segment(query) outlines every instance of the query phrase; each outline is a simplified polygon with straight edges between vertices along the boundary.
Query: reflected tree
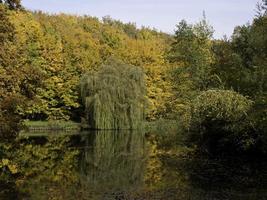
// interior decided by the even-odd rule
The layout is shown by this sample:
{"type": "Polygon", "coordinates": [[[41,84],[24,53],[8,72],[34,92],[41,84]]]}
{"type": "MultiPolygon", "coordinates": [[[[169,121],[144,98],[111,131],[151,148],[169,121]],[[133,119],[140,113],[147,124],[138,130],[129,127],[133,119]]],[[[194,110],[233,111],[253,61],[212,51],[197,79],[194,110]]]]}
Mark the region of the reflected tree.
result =
{"type": "Polygon", "coordinates": [[[139,132],[125,131],[121,132],[121,131],[116,132],[112,131],[98,131],[94,134],[90,134],[89,137],[84,138],[86,148],[84,148],[84,152],[81,153],[82,156],[80,160],[80,167],[82,178],[85,184],[89,189],[93,189],[96,191],[110,190],[115,191],[117,190],[122,191],[129,191],[143,186],[144,182],[144,167],[145,169],[147,151],[146,147],[144,134],[139,132]]]}

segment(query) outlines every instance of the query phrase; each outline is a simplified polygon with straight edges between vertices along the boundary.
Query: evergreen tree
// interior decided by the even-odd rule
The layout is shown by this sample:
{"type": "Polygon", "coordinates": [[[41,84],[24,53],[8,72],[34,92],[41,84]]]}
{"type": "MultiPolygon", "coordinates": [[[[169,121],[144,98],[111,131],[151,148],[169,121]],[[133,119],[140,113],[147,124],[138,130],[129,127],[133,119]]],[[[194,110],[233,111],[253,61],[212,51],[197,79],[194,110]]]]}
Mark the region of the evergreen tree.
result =
{"type": "Polygon", "coordinates": [[[208,85],[210,84],[209,80],[212,72],[211,64],[213,63],[213,57],[211,49],[212,45],[211,41],[213,30],[207,23],[205,17],[202,21],[195,25],[188,24],[184,20],[180,22],[175,33],[175,41],[172,45],[172,48],[169,54],[169,58],[170,62],[175,63],[180,66],[176,68],[176,72],[174,70],[175,80],[182,84],[186,83],[192,90],[203,90],[207,89],[208,85]]]}

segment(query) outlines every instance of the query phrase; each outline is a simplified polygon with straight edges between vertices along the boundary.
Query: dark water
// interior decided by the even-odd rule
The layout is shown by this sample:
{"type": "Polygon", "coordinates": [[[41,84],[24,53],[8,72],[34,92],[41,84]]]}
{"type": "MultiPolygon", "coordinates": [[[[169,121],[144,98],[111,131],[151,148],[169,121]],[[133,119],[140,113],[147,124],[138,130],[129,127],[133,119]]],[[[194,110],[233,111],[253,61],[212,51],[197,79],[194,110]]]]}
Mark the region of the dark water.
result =
{"type": "Polygon", "coordinates": [[[231,199],[236,200],[254,200],[267,199],[267,165],[263,162],[250,162],[237,159],[227,160],[210,160],[192,156],[192,150],[176,143],[173,134],[164,133],[164,137],[159,137],[158,134],[126,131],[117,132],[111,131],[99,131],[95,132],[87,132],[76,134],[54,136],[56,133],[45,133],[20,139],[20,145],[13,154],[19,169],[18,175],[14,175],[8,183],[0,183],[2,190],[0,199],[45,199],[66,200],[70,199],[139,200],[147,199],[156,200],[178,200],[182,199],[195,200],[208,199],[221,200],[231,199]]]}

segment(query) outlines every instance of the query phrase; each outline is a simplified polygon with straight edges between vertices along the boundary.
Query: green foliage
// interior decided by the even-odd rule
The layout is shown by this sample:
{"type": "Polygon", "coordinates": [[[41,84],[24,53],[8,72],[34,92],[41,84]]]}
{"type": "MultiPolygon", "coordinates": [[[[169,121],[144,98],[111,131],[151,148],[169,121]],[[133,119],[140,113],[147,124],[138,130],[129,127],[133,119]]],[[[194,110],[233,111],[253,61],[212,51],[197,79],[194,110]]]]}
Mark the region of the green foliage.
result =
{"type": "Polygon", "coordinates": [[[212,120],[239,121],[245,115],[251,106],[251,102],[245,97],[235,92],[226,90],[208,90],[201,93],[193,102],[193,112],[196,119],[200,119],[200,122],[208,120],[212,120]]]}
{"type": "Polygon", "coordinates": [[[233,87],[240,92],[252,96],[256,96],[260,94],[258,93],[266,92],[266,88],[267,88],[265,79],[266,75],[266,43],[267,39],[265,35],[266,27],[266,18],[255,19],[253,26],[249,26],[237,27],[233,36],[232,46],[233,52],[237,54],[240,57],[241,61],[240,73],[236,75],[239,77],[233,87]]]}
{"type": "Polygon", "coordinates": [[[254,148],[257,143],[257,139],[258,139],[254,133],[253,126],[248,116],[253,103],[245,97],[233,91],[225,90],[208,90],[203,92],[193,101],[192,108],[192,117],[189,126],[189,130],[193,135],[197,141],[198,145],[206,151],[207,151],[211,154],[226,154],[246,151],[254,148]]]}
{"type": "Polygon", "coordinates": [[[180,121],[181,124],[188,124],[190,121],[190,109],[191,101],[202,91],[212,88],[221,87],[220,78],[215,74],[213,65],[214,61],[214,53],[212,50],[212,42],[213,28],[208,24],[204,14],[202,20],[196,24],[192,25],[183,20],[177,25],[177,28],[171,48],[168,52],[167,57],[172,66],[169,78],[171,81],[172,90],[171,91],[172,95],[171,106],[172,111],[180,121]]]}
{"type": "Polygon", "coordinates": [[[184,20],[180,22],[175,33],[175,40],[169,53],[168,57],[170,61],[176,65],[175,69],[173,73],[174,80],[177,84],[181,85],[180,88],[182,94],[185,90],[181,88],[185,87],[189,90],[203,90],[207,89],[210,83],[211,76],[212,70],[211,65],[213,62],[213,54],[211,50],[212,45],[211,41],[213,30],[207,23],[205,18],[197,24],[193,25],[188,24],[184,20]]]}
{"type": "Polygon", "coordinates": [[[98,72],[91,72],[84,76],[81,81],[81,94],[85,107],[86,118],[90,128],[97,129],[136,129],[144,119],[145,107],[145,91],[144,73],[141,68],[124,64],[119,62],[115,62],[111,60],[110,63],[101,67],[98,72]]]}
{"type": "Polygon", "coordinates": [[[232,89],[242,94],[247,96],[254,101],[253,107],[249,113],[250,119],[254,126],[254,132],[259,138],[261,145],[258,145],[262,152],[266,152],[267,138],[266,127],[267,121],[267,76],[266,71],[267,67],[267,39],[266,35],[267,25],[267,17],[263,15],[264,16],[258,16],[254,19],[253,23],[242,26],[238,26],[235,30],[231,41],[224,40],[215,42],[213,50],[216,56],[216,61],[214,65],[216,73],[219,75],[226,89],[232,89]]]}
{"type": "Polygon", "coordinates": [[[209,88],[218,87],[220,80],[214,73],[213,65],[214,61],[214,54],[212,51],[212,38],[213,30],[211,26],[209,26],[204,15],[204,19],[194,25],[189,24],[183,20],[177,25],[177,31],[176,29],[174,40],[168,53],[167,57],[172,66],[170,78],[172,85],[172,110],[178,117],[183,115],[181,124],[188,123],[189,119],[188,115],[188,111],[190,107],[191,100],[201,91],[203,91],[209,88]]]}

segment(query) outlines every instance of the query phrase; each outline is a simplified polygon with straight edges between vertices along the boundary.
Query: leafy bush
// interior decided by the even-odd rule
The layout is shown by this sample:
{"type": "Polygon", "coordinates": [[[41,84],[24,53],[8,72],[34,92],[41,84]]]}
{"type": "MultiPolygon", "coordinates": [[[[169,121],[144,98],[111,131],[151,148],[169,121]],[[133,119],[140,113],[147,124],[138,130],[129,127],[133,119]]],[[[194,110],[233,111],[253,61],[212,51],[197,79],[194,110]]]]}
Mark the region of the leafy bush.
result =
{"type": "Polygon", "coordinates": [[[239,153],[252,150],[256,145],[258,138],[253,129],[253,125],[249,118],[248,114],[252,106],[252,101],[234,91],[226,90],[210,90],[202,92],[192,103],[191,118],[189,128],[193,141],[197,142],[197,145],[203,150],[213,155],[230,154],[239,153]]]}

